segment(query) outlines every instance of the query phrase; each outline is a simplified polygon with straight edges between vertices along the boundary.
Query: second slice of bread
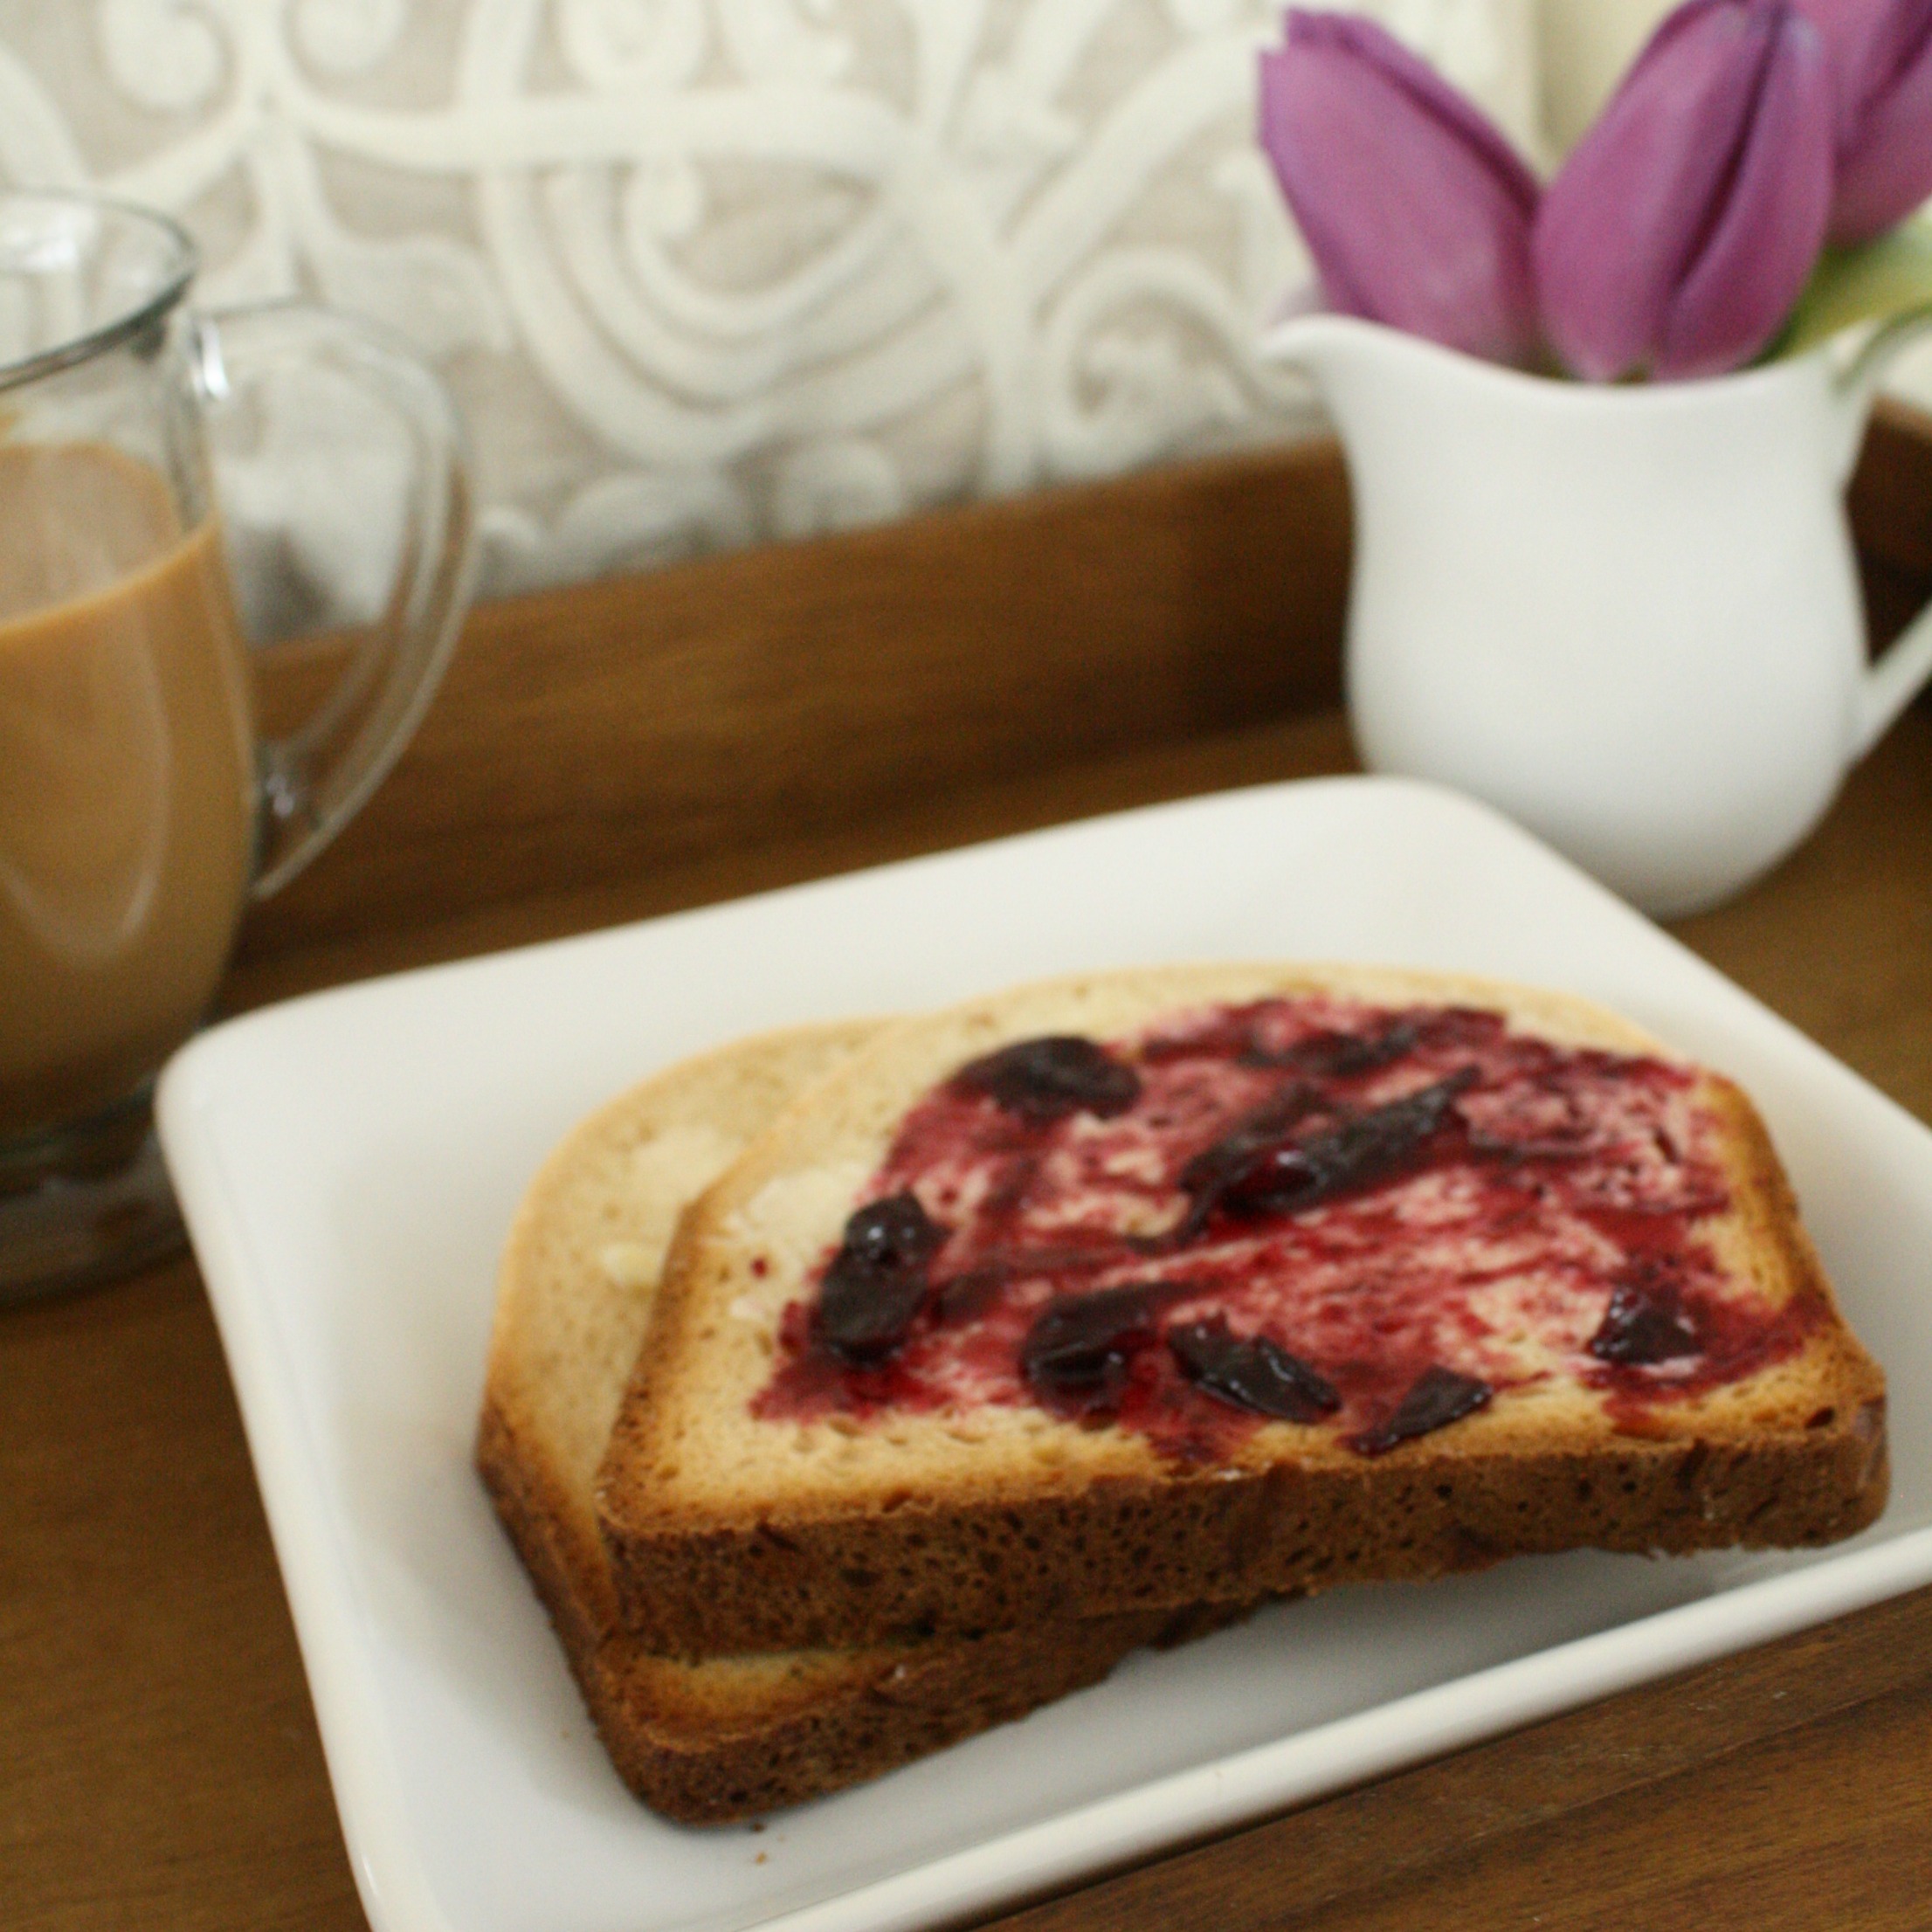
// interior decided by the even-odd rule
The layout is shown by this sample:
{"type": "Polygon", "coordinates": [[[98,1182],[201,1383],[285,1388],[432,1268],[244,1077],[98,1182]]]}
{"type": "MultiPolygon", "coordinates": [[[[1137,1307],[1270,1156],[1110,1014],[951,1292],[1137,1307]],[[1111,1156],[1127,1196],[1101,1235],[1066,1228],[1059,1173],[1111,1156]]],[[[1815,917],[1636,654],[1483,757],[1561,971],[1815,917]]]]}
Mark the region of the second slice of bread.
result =
{"type": "Polygon", "coordinates": [[[600,1479],[600,1511],[626,1622],[652,1647],[691,1654],[866,1635],[982,1630],[1370,1579],[1432,1577],[1520,1552],[1587,1546],[1642,1551],[1824,1542],[1871,1521],[1886,1494],[1882,1378],[1839,1318],[1762,1123],[1738,1089],[1712,1073],[1687,1073],[1729,1196],[1726,1211],[1702,1229],[1735,1295],[1774,1311],[1800,1302],[1815,1313],[1800,1345],[1771,1366],[1631,1418],[1574,1375],[1528,1376],[1466,1420],[1370,1459],[1322,1427],[1270,1419],[1206,1465],[1178,1465],[1132,1428],[1083,1425],[1026,1400],[794,1418],[756,1412],[787,1346],[783,1337],[914,1107],[979,1056],[1041,1035],[1128,1040],[1173,1015],[1267,1000],[1325,997],[1382,1010],[1471,1007],[1502,1016],[1510,1030],[1564,1048],[1669,1059],[1647,1034],[1586,1002],[1479,981],[1349,968],[1223,967],[1101,975],[1016,990],[882,1032],[745,1153],[685,1220],[656,1324],[616,1424],[600,1479]]]}
{"type": "Polygon", "coordinates": [[[1163,1610],[1057,1623],[985,1637],[790,1650],[689,1662],[651,1653],[623,1630],[592,1508],[592,1480],[649,1316],[665,1250],[679,1213],[796,1094],[827,1073],[877,1029],[856,1023],[762,1036],[671,1068],[612,1102],[579,1127],[548,1161],[522,1204],[503,1258],[476,1456],[500,1515],[549,1610],[590,1714],[619,1774],[652,1806],[685,1823],[721,1823],[795,1804],[870,1777],[1100,1679],[1135,1646],[1203,1632],[1230,1618],[1221,1611],[1173,1617],[1163,1610]]]}

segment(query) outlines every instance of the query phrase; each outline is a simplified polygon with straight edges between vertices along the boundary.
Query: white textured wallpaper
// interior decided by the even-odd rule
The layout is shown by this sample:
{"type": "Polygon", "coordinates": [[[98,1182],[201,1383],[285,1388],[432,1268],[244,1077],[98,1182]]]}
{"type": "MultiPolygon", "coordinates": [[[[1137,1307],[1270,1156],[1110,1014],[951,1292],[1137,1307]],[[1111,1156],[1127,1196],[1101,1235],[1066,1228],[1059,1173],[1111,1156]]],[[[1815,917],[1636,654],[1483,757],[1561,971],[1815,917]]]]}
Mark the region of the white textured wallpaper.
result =
{"type": "MultiPolygon", "coordinates": [[[[1250,355],[1258,326],[1305,262],[1252,137],[1255,47],[1273,31],[1273,0],[0,0],[0,173],[17,183],[93,185],[181,215],[206,253],[198,299],[208,307],[300,292],[376,318],[438,362],[466,411],[480,460],[488,590],[568,579],[770,536],[806,534],[1297,430],[1309,419],[1303,392],[1250,355]]],[[[358,433],[336,409],[290,394],[271,424],[266,459],[230,485],[238,521],[314,518],[294,550],[323,619],[355,608],[354,515],[317,505],[302,469],[331,438],[358,433]]],[[[1439,64],[1533,148],[1536,101],[1530,0],[1376,0],[1363,5],[1439,64]]]]}

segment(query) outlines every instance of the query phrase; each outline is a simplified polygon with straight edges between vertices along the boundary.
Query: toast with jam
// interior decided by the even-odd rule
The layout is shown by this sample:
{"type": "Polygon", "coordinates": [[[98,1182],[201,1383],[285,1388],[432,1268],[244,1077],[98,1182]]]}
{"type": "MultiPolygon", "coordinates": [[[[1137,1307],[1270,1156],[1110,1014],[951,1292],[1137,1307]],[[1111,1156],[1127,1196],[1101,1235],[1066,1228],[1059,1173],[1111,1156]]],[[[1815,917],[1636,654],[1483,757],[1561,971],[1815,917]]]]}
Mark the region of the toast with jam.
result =
{"type": "Polygon", "coordinates": [[[746,1149],[679,1224],[651,1330],[609,1436],[597,1499],[619,1611],[638,1644],[677,1656],[963,1634],[1474,1569],[1515,1553],[1587,1547],[1646,1552],[1825,1543],[1869,1524],[1887,1493],[1883,1377],[1841,1319],[1763,1123],[1739,1089],[1582,1000],[1468,978],[1356,968],[1256,966],[1135,970],[1025,987],[880,1031],[746,1149]]]}
{"type": "Polygon", "coordinates": [[[628,1093],[580,1126],[547,1162],[521,1206],[503,1259],[475,1459],[499,1513],[552,1618],[590,1714],[619,1773],[642,1799],[681,1822],[716,1823],[769,1811],[866,1779],[1101,1678],[1134,1646],[1201,1633],[1232,1619],[1222,1608],[1175,1616],[1162,1610],[1057,1622],[986,1637],[800,1650],[688,1662],[649,1653],[623,1631],[592,1509],[592,1480],[648,1319],[659,1271],[678,1213],[799,1090],[830,1071],[873,1030],[855,1025],[805,1029],[754,1039],[674,1067],[628,1093]]]}

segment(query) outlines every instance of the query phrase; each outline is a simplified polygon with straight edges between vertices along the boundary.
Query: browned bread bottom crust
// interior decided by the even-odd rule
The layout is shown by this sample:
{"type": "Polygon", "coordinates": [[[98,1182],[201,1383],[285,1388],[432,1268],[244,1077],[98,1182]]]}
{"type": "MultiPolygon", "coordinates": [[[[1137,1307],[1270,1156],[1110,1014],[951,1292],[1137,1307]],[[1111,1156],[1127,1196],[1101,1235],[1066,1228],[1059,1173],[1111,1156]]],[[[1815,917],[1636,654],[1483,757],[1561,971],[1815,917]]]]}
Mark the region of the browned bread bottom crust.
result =
{"type": "Polygon", "coordinates": [[[559,1497],[545,1494],[541,1454],[520,1447],[500,1410],[485,1407],[476,1460],[497,1509],[549,1614],[588,1709],[613,1766],[635,1795],[662,1814],[686,1824],[716,1825],[758,1816],[864,1782],[1103,1679],[1133,1649],[1202,1636],[1246,1614],[1248,1604],[1073,1619],[986,1636],[686,1662],[646,1652],[604,1615],[558,1527],[568,1516],[559,1497]]]}
{"type": "Polygon", "coordinates": [[[596,1453],[646,1319],[674,1201],[742,1139],[867,1032],[866,1028],[808,1029],[747,1042],[666,1071],[593,1116],[566,1141],[533,1184],[507,1245],[475,1452],[477,1468],[550,1617],[603,1742],[624,1781],[648,1804],[682,1823],[721,1823],[777,1809],[867,1779],[1101,1679],[1134,1647],[1207,1632],[1244,1613],[1243,1606],[1071,1619],[994,1637],[803,1649],[690,1663],[650,1653],[624,1632],[590,1506],[596,1453]]]}

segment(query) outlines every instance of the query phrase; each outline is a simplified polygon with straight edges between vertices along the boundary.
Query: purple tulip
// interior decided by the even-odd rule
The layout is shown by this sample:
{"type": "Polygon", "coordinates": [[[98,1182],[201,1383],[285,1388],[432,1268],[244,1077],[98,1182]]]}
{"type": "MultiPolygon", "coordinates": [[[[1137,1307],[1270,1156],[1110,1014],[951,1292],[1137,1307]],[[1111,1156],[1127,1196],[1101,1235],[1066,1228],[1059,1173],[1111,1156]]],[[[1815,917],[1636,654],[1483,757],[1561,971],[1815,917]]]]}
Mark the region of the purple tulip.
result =
{"type": "Polygon", "coordinates": [[[1832,189],[1833,88],[1823,44],[1815,28],[1784,0],[1691,0],[1663,22],[1599,118],[1545,190],[1534,235],[1534,261],[1544,330],[1552,347],[1573,372],[1597,381],[1641,374],[1679,379],[1719,374],[1744,363],[1768,343],[1791,311],[1823,244],[1832,189]]]}
{"type": "Polygon", "coordinates": [[[1528,238],[1539,190],[1527,168],[1484,116],[1385,31],[1357,17],[1290,11],[1284,49],[1261,57],[1260,137],[1314,260],[1328,305],[1335,311],[1377,321],[1485,358],[1511,362],[1528,361],[1536,344],[1528,238]]]}
{"type": "Polygon", "coordinates": [[[1932,196],[1932,0],[1796,0],[1824,36],[1837,85],[1837,181],[1829,226],[1829,238],[1836,245],[1851,245],[1886,231],[1932,196]]]}

